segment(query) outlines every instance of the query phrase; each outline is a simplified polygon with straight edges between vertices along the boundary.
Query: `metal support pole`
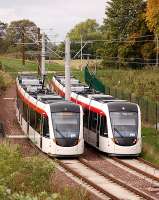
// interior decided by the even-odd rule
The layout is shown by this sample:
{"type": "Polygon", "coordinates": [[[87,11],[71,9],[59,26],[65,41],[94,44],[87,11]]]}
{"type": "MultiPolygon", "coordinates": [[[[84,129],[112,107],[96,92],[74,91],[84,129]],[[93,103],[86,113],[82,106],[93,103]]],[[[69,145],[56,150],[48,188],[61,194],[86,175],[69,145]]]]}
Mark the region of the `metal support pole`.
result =
{"type": "Polygon", "coordinates": [[[94,74],[96,75],[97,69],[97,57],[96,55],[95,62],[95,70],[94,74]]]}
{"type": "Polygon", "coordinates": [[[22,31],[22,65],[25,66],[25,43],[24,45],[25,41],[25,38],[24,31],[25,31],[23,26],[22,31]]]}
{"type": "Polygon", "coordinates": [[[65,98],[66,100],[70,100],[71,89],[70,82],[70,69],[71,63],[70,48],[70,40],[68,36],[67,36],[65,40],[65,98]]]}
{"type": "Polygon", "coordinates": [[[40,53],[41,47],[41,41],[40,43],[41,37],[40,33],[40,29],[39,27],[37,31],[38,43],[38,53],[39,51],[38,58],[38,75],[40,75],[41,63],[41,57],[40,53]]]}
{"type": "Polygon", "coordinates": [[[156,33],[156,67],[158,67],[159,62],[159,58],[158,54],[159,46],[158,35],[156,33]]]}
{"type": "Polygon", "coordinates": [[[158,104],[156,102],[156,130],[158,130],[159,123],[158,122],[158,104]]]}
{"type": "Polygon", "coordinates": [[[45,33],[43,33],[42,36],[42,45],[41,58],[41,75],[43,83],[44,83],[44,79],[46,74],[45,67],[45,33]]]}
{"type": "Polygon", "coordinates": [[[82,69],[83,57],[83,47],[82,49],[83,45],[83,39],[81,34],[81,67],[82,69]]]}

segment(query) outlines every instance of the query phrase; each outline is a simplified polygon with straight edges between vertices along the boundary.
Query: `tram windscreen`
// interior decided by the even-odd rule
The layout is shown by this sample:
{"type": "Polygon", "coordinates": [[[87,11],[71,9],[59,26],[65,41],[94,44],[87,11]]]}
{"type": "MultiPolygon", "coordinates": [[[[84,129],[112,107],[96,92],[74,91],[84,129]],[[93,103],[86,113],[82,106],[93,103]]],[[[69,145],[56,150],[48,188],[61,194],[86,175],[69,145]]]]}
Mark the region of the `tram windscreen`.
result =
{"type": "Polygon", "coordinates": [[[68,138],[75,139],[79,137],[80,127],[80,113],[65,112],[62,112],[58,113],[52,113],[53,129],[54,127],[55,138],[61,139],[68,138]]]}
{"type": "Polygon", "coordinates": [[[137,137],[138,129],[138,114],[135,112],[110,112],[110,116],[111,120],[112,128],[114,136],[114,137],[118,138],[119,137],[137,137]]]}

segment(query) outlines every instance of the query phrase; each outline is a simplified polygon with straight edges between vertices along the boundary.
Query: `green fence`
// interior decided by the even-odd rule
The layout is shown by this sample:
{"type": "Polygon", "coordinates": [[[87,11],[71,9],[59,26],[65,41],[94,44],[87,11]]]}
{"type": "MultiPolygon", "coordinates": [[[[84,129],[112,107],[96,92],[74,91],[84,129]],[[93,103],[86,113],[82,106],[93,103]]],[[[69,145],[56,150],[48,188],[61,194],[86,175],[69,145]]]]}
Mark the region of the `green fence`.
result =
{"type": "Polygon", "coordinates": [[[114,96],[119,99],[127,100],[131,102],[137,103],[140,107],[142,116],[142,121],[143,121],[145,125],[151,126],[155,128],[157,129],[155,130],[159,130],[159,102],[155,102],[150,100],[150,99],[142,97],[138,97],[133,95],[130,93],[123,92],[122,90],[111,88],[103,85],[103,84],[100,80],[96,78],[94,74],[89,72],[88,67],[89,66],[86,66],[84,71],[84,75],[85,81],[91,88],[93,88],[98,91],[114,96]]]}
{"type": "Polygon", "coordinates": [[[84,77],[85,81],[89,86],[91,88],[95,89],[95,90],[100,92],[105,93],[105,87],[101,81],[96,78],[95,74],[94,74],[90,72],[89,71],[87,65],[84,70],[84,77]]]}

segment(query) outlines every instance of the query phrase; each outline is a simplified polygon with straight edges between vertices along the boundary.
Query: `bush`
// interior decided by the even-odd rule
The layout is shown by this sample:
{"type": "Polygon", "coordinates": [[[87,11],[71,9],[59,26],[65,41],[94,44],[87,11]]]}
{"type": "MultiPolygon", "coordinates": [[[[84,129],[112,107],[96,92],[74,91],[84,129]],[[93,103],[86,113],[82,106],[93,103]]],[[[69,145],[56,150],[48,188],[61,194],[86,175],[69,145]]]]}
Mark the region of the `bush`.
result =
{"type": "Polygon", "coordinates": [[[88,200],[88,197],[86,191],[80,188],[76,188],[74,189],[70,188],[66,188],[59,191],[57,191],[56,186],[56,181],[54,184],[52,177],[55,171],[55,163],[52,161],[43,157],[31,157],[23,158],[21,155],[20,150],[18,146],[11,146],[8,144],[1,144],[0,149],[0,200],[75,200],[88,200]]]}
{"type": "Polygon", "coordinates": [[[0,63],[0,70],[3,70],[3,66],[1,60],[0,63]]]}
{"type": "Polygon", "coordinates": [[[11,85],[12,81],[12,80],[11,76],[7,73],[3,71],[0,71],[0,88],[1,90],[5,90],[7,87],[11,85]]]}
{"type": "Polygon", "coordinates": [[[3,185],[11,190],[11,192],[20,192],[18,191],[32,193],[38,193],[42,191],[45,191],[50,192],[49,181],[49,179],[55,168],[55,164],[51,161],[45,158],[38,157],[26,158],[22,158],[20,152],[17,147],[12,147],[8,145],[4,144],[0,146],[0,185],[3,185]]]}

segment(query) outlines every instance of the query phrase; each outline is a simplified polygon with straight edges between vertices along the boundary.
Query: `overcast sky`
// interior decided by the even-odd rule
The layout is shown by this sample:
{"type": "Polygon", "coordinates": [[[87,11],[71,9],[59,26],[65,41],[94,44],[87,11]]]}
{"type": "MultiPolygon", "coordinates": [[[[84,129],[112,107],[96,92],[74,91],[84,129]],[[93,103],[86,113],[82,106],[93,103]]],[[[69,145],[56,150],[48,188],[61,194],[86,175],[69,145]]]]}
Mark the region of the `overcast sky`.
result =
{"type": "MultiPolygon", "coordinates": [[[[58,34],[58,38],[55,40],[63,39],[67,32],[76,24],[82,21],[84,21],[88,18],[96,19],[98,23],[102,24],[105,13],[105,4],[106,0],[0,0],[0,20],[4,22],[9,22],[13,20],[25,19],[29,19],[36,23],[39,27],[44,28],[53,28],[50,35],[58,34]]],[[[49,30],[45,30],[46,33],[49,30]]]]}

